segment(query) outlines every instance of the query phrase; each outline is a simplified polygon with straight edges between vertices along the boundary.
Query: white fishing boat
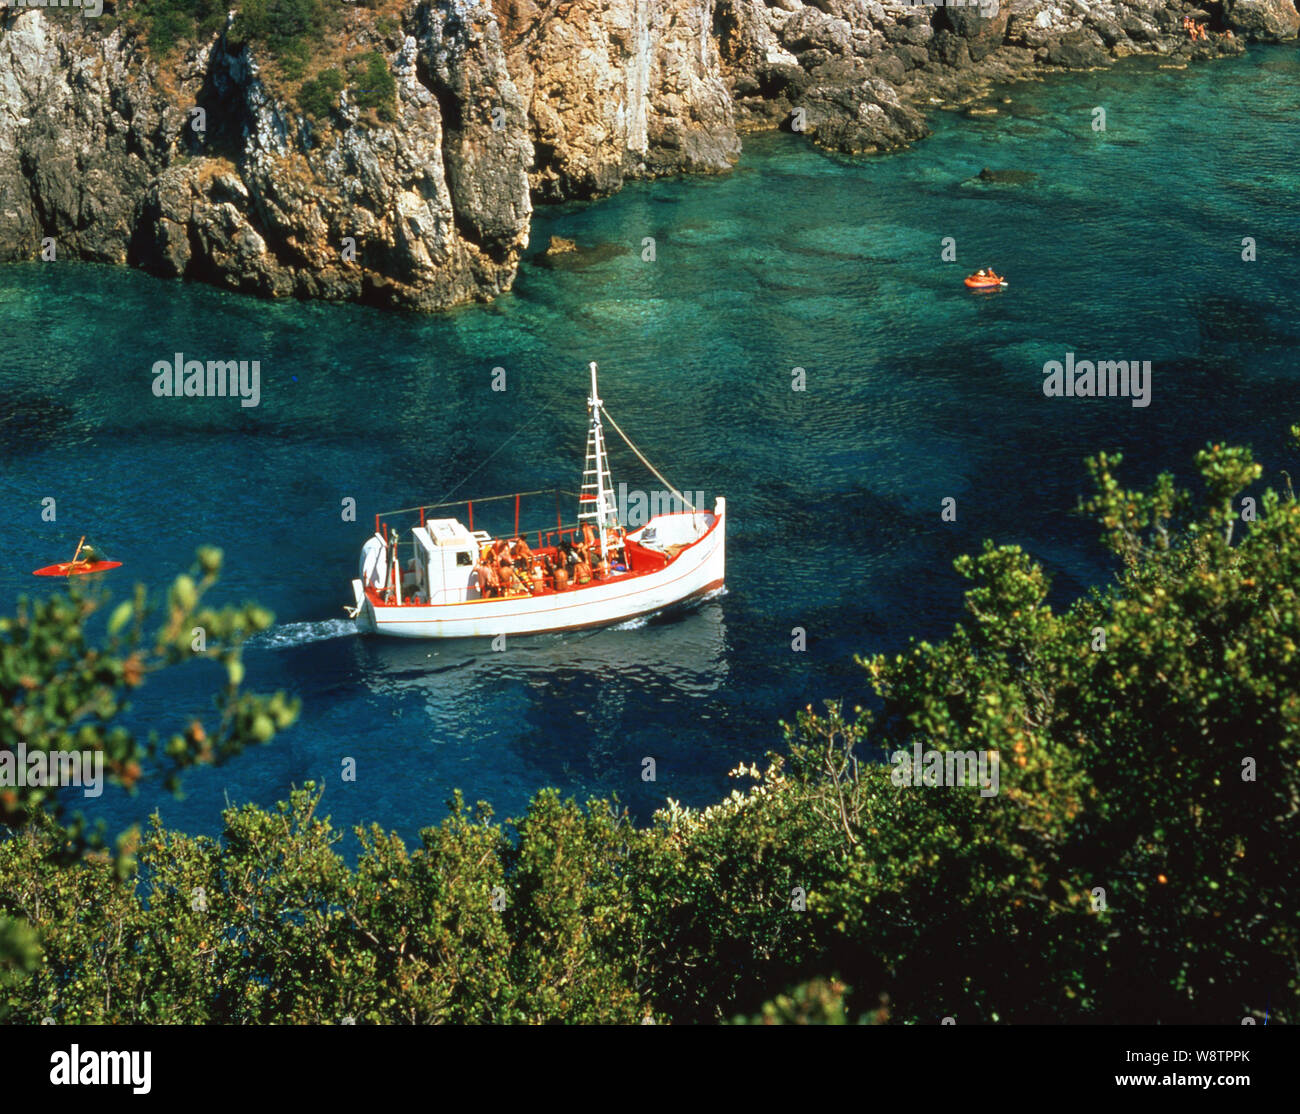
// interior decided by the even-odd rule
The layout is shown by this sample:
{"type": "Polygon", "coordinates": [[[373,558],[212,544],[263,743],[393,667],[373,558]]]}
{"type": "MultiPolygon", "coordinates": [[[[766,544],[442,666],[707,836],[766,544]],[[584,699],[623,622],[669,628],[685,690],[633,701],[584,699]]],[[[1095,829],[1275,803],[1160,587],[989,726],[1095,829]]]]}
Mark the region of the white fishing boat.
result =
{"type": "Polygon", "coordinates": [[[592,363],[586,464],[574,522],[564,523],[560,500],[571,493],[548,490],[408,508],[376,516],[375,531],[362,548],[359,577],[352,581],[354,603],[346,609],[362,631],[409,638],[492,637],[562,631],[617,623],[665,610],[721,589],[725,578],[725,499],[718,497],[711,512],[696,506],[663,479],[607,413],[598,394],[596,363],[592,363]],[[603,417],[667,489],[664,501],[672,508],[629,532],[620,520],[605,451],[603,417]],[[474,506],[514,500],[514,531],[497,537],[474,527],[474,506]],[[555,496],[555,525],[521,531],[518,524],[522,499],[555,496]],[[468,522],[429,514],[464,506],[468,522]],[[398,530],[393,518],[404,518],[405,534],[398,530]]]}

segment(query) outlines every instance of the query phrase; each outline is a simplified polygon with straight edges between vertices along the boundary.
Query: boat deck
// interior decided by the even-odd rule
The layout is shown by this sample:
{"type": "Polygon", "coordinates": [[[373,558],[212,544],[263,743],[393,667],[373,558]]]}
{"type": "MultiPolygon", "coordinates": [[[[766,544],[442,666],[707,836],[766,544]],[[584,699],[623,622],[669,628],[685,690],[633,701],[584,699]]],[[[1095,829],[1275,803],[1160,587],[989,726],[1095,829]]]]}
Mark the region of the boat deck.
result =
{"type": "MultiPolygon", "coordinates": [[[[688,546],[672,545],[663,550],[652,549],[625,538],[623,545],[626,563],[613,565],[605,575],[593,568],[591,578],[585,582],[571,583],[565,588],[557,588],[553,573],[548,572],[543,575],[541,586],[522,590],[516,587],[493,596],[471,595],[465,599],[431,604],[417,592],[409,596],[404,591],[400,605],[391,587],[381,590],[372,586],[366,588],[365,595],[376,608],[437,607],[463,606],[467,604],[491,604],[508,601],[580,593],[588,589],[616,582],[627,582],[659,571],[668,566],[688,546]]],[[[549,560],[553,564],[560,564],[564,555],[557,545],[532,549],[534,556],[549,560]]],[[[484,545],[490,545],[495,539],[488,538],[484,545]]]]}

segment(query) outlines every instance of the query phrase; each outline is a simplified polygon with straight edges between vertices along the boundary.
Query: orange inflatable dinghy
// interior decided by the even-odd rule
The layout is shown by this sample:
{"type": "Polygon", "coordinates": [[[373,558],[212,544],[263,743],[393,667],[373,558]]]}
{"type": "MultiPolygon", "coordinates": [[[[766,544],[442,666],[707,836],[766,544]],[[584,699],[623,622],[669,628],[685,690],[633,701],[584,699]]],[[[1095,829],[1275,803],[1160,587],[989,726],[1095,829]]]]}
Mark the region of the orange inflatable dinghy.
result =
{"type": "Polygon", "coordinates": [[[1000,289],[1007,285],[1006,280],[992,271],[988,271],[983,274],[975,274],[967,276],[964,281],[967,288],[982,290],[1000,289]]]}

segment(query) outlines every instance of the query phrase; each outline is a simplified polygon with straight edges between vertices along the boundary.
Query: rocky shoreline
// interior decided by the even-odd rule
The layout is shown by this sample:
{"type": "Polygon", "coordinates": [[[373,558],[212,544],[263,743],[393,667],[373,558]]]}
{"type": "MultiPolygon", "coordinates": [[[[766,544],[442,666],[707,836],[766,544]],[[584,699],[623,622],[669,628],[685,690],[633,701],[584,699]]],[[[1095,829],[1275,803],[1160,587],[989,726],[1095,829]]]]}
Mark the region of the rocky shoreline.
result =
{"type": "Polygon", "coordinates": [[[560,0],[391,0],[392,15],[357,8],[337,49],[381,53],[396,81],[395,112],[378,120],[343,89],[325,122],[302,111],[256,44],[232,45],[228,24],[208,40],[157,59],[127,24],[100,25],[72,10],[0,2],[0,84],[7,111],[0,115],[0,262],[53,257],[136,265],[161,276],[190,278],[271,297],[319,298],[430,311],[508,291],[528,242],[533,203],[608,196],[627,180],[668,174],[725,172],[737,161],[745,132],[778,127],[799,131],[827,149],[860,154],[900,148],[927,135],[926,112],[979,99],[991,85],[1057,70],[1100,68],[1129,55],[1158,55],[1175,64],[1242,52],[1245,42],[1295,40],[1300,16],[1293,0],[985,0],[985,6],[880,4],[874,0],[560,0]],[[1207,31],[1193,40],[1183,24],[1188,16],[1207,31]]]}

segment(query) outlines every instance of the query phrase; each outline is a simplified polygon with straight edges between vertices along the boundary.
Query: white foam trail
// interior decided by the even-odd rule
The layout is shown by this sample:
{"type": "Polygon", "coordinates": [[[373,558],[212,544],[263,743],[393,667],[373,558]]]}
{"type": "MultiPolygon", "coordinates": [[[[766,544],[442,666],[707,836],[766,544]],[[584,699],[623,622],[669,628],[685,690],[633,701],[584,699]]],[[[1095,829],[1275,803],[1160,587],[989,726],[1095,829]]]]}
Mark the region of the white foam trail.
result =
{"type": "Polygon", "coordinates": [[[356,634],[357,630],[355,623],[347,619],[331,619],[319,621],[282,624],[249,639],[246,645],[251,648],[279,649],[356,634]]]}

